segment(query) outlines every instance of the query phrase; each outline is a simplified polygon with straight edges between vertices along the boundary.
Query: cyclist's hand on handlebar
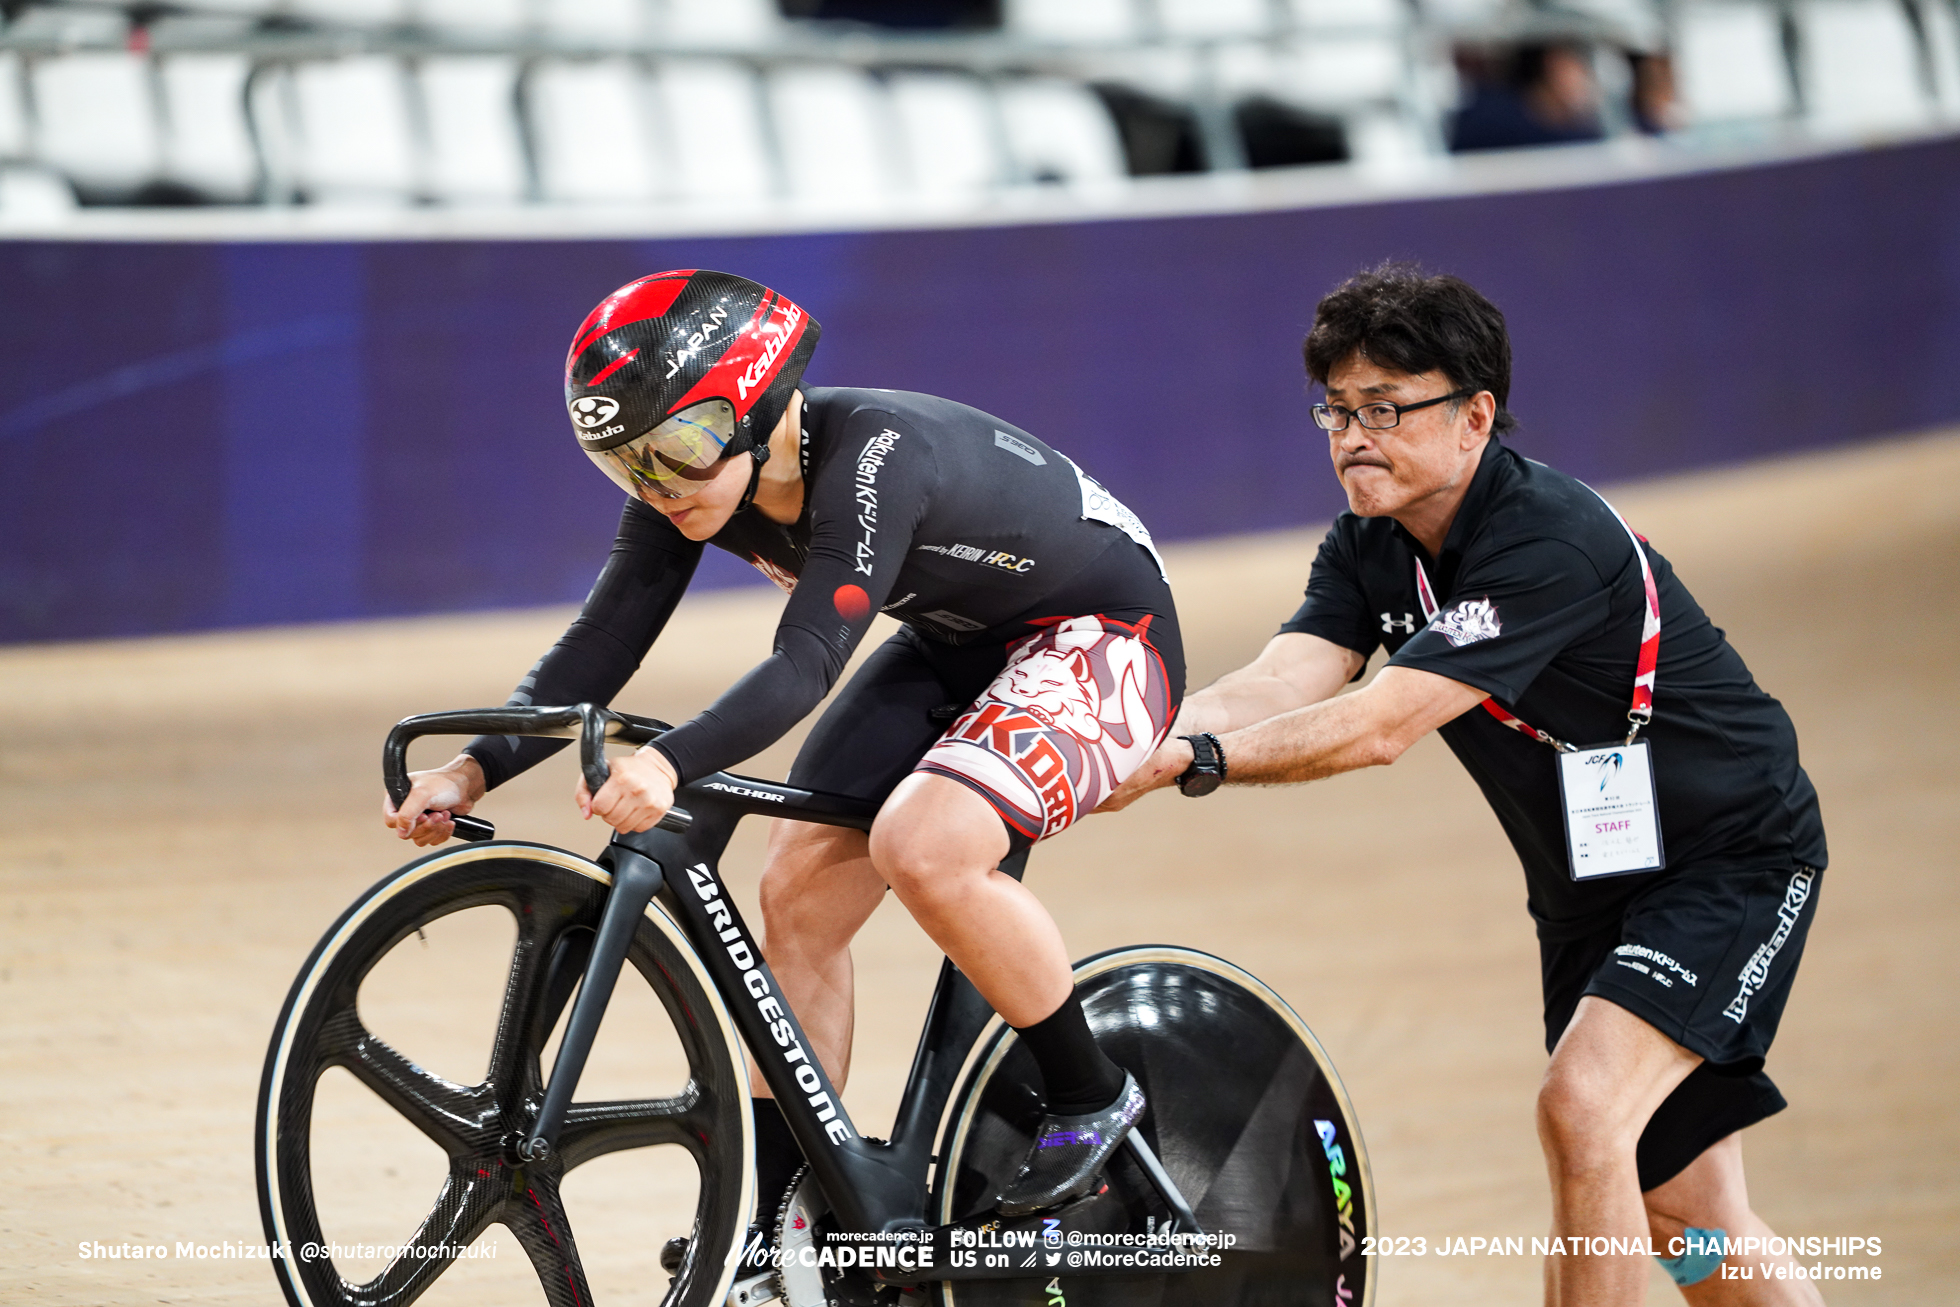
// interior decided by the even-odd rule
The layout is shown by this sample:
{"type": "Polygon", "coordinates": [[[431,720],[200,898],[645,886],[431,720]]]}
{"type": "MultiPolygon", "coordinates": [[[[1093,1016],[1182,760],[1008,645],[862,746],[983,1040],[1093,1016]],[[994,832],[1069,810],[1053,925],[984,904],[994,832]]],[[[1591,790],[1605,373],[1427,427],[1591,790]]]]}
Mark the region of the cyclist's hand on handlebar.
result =
{"type": "Polygon", "coordinates": [[[656,749],[644,748],[632,755],[610,760],[610,777],[595,796],[590,793],[581,775],[575,796],[586,819],[596,815],[620,833],[650,830],[674,804],[677,776],[665,755],[656,749]]]}
{"type": "Polygon", "coordinates": [[[396,830],[398,836],[425,847],[441,844],[454,834],[453,816],[467,814],[488,788],[481,767],[473,757],[464,754],[440,768],[410,773],[411,789],[398,809],[384,794],[384,824],[396,830]]]}

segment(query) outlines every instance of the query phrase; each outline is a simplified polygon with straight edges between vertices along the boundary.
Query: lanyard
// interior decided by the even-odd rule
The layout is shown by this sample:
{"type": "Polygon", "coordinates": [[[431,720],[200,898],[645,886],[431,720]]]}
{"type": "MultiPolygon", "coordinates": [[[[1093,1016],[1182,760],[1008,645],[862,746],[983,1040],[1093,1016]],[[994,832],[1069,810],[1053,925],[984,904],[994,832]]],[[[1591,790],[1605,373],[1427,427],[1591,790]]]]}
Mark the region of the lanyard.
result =
{"type": "MultiPolygon", "coordinates": [[[[1634,547],[1634,554],[1641,567],[1645,591],[1646,609],[1628,719],[1631,725],[1625,741],[1631,745],[1641,729],[1651,720],[1661,624],[1657,587],[1640,538],[1611,505],[1594,491],[1626,532],[1634,547]]],[[[1573,752],[1575,747],[1531,725],[1497,705],[1493,698],[1485,698],[1482,706],[1501,722],[1562,752],[1573,752]]],[[[1440,610],[1419,556],[1415,561],[1418,595],[1427,621],[1434,622],[1440,610]]]]}

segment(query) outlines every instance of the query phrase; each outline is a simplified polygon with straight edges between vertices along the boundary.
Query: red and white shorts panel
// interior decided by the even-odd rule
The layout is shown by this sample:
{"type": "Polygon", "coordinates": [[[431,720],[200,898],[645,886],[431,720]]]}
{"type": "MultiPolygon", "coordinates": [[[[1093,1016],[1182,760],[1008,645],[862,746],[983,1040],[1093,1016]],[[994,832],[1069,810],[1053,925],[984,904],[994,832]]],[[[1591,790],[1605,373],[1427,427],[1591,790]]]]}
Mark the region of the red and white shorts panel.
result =
{"type": "Polygon", "coordinates": [[[987,797],[1011,829],[1032,842],[1057,833],[1094,809],[1154,753],[1167,736],[1175,713],[1164,661],[1148,640],[1149,617],[1137,625],[1093,615],[1063,619],[1012,647],[1007,664],[987,689],[926,753],[916,769],[957,779],[987,797]]]}

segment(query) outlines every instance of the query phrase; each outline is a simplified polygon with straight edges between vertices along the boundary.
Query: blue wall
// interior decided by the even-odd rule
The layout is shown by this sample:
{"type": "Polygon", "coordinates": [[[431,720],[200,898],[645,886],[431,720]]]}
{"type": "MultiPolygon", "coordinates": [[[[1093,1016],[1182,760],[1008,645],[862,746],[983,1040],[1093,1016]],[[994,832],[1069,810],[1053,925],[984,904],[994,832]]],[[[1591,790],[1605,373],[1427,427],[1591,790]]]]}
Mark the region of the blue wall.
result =
{"type": "MultiPolygon", "coordinates": [[[[1590,480],[1640,476],[1960,421],[1960,142],[1952,139],[1783,164],[1587,188],[1274,212],[1017,227],[675,240],[171,244],[0,242],[0,641],[71,638],[578,600],[601,562],[617,512],[617,493],[575,452],[557,393],[568,334],[597,298],[634,275],[671,266],[723,267],[781,287],[825,324],[810,380],[934,391],[993,410],[1071,453],[1171,540],[1325,520],[1342,502],[1306,412],[1297,350],[1317,298],[1357,266],[1403,256],[1467,277],[1506,310],[1514,337],[1521,449],[1590,480]]],[[[724,561],[702,579],[725,584],[748,571],[724,561]]]]}

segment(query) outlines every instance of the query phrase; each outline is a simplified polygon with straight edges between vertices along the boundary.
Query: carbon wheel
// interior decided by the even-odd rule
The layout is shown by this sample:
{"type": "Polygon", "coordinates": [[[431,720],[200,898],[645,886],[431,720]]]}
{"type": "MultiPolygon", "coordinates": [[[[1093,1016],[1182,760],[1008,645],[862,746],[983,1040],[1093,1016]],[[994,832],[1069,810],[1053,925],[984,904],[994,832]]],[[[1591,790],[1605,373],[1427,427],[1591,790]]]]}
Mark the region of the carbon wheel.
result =
{"type": "MultiPolygon", "coordinates": [[[[1135,1075],[1150,1103],[1139,1129],[1208,1232],[1237,1238],[1216,1267],[1153,1274],[1076,1276],[946,1282],[937,1287],[944,1307],[1153,1307],[1308,1304],[1318,1307],[1368,1307],[1374,1283],[1360,1241],[1373,1232],[1374,1206],[1366,1156],[1349,1101],[1325,1052],[1288,1004],[1255,978],[1227,962],[1194,950],[1153,946],[1114,950],[1077,963],[1075,976],[1089,1022],[1105,1052],[1135,1075]]],[[[965,1220],[988,1210],[1026,1154],[1041,1116],[1038,1070],[1011,1030],[1000,1024],[979,1041],[946,1123],[934,1198],[937,1221],[965,1220]]],[[[1169,1214],[1127,1149],[1122,1149],[1106,1173],[1113,1192],[1131,1208],[1134,1230],[1169,1214]]],[[[1063,1252],[1089,1257],[1115,1250],[1072,1245],[1063,1252]]]]}
{"type": "MultiPolygon", "coordinates": [[[[355,902],[317,945],[292,987],[275,1028],[262,1076],[257,1119],[256,1170],[261,1211],[276,1273],[293,1307],[395,1307],[416,1301],[494,1223],[507,1228],[536,1272],[536,1294],[517,1286],[526,1301],[592,1307],[593,1295],[560,1188],[569,1171],[607,1154],[666,1145],[685,1151],[698,1173],[691,1230],[689,1255],[661,1301],[671,1307],[720,1305],[735,1275],[753,1196],[753,1139],[741,1045],[697,955],[655,901],[638,927],[606,1019],[608,1028],[629,997],[679,1049],[672,1097],[573,1103],[553,1157],[525,1164],[512,1151],[542,1097],[542,1054],[577,984],[611,880],[592,862],[551,847],[500,842],[439,852],[390,874],[355,902]],[[347,1165],[347,1155],[315,1141],[320,1086],[338,1067],[442,1150],[448,1168],[418,1225],[409,1217],[376,1275],[357,1283],[345,1278],[333,1255],[308,1254],[308,1247],[335,1244],[322,1220],[316,1170],[347,1165]],[[489,1044],[461,1075],[481,1074],[474,1085],[442,1077],[372,1033],[362,1010],[363,986],[396,945],[449,928],[447,920],[481,908],[502,908],[515,932],[506,967],[491,952],[488,996],[502,980],[489,1044]]],[[[656,1262],[657,1232],[649,1230],[620,1254],[644,1263],[649,1302],[665,1278],[656,1262]]],[[[437,1021],[444,993],[425,995],[437,1021]]],[[[502,920],[495,910],[472,919],[502,920]]]]}

